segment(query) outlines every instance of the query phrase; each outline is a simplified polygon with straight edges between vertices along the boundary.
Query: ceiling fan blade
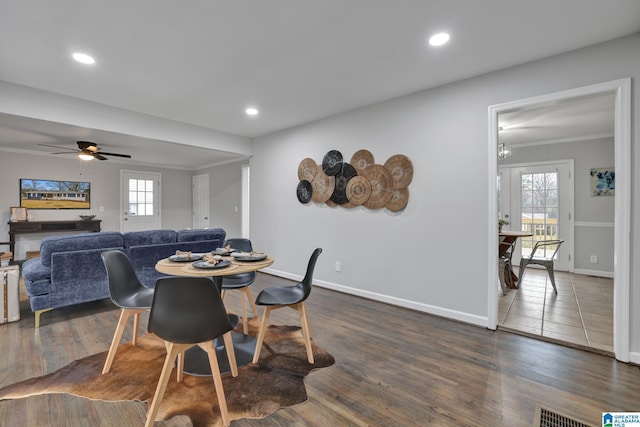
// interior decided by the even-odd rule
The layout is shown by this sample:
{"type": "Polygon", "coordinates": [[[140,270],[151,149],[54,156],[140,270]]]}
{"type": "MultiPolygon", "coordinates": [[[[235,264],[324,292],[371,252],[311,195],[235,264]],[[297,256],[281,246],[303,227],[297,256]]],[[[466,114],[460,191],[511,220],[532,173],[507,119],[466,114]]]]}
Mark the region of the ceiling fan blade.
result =
{"type": "Polygon", "coordinates": [[[126,154],[112,153],[105,152],[101,151],[99,151],[99,154],[104,155],[114,156],[126,158],[131,158],[131,155],[126,154]]]}
{"type": "Polygon", "coordinates": [[[75,154],[78,152],[76,151],[66,151],[64,152],[59,152],[49,153],[53,155],[70,154],[75,154]]]}
{"type": "Polygon", "coordinates": [[[57,146],[53,145],[43,144],[38,144],[38,145],[46,147],[55,148],[60,149],[67,150],[70,152],[75,152],[77,151],[73,148],[57,146]]]}
{"type": "Polygon", "coordinates": [[[93,157],[99,160],[108,160],[107,158],[98,153],[92,153],[93,157]]]}

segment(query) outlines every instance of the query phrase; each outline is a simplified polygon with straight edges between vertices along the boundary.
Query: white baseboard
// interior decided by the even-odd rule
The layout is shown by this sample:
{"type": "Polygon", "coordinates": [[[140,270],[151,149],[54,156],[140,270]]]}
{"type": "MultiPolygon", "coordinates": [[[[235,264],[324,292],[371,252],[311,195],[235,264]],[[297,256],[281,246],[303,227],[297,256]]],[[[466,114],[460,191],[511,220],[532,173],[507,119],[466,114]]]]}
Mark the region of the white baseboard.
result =
{"type": "MultiPolygon", "coordinates": [[[[418,311],[464,322],[483,327],[486,327],[488,323],[488,318],[481,316],[471,314],[443,308],[382,294],[376,293],[323,281],[314,280],[313,284],[317,286],[360,297],[418,311]]],[[[304,277],[297,275],[293,275],[288,273],[268,268],[263,270],[266,273],[292,280],[300,281],[304,277]]]]}
{"type": "Polygon", "coordinates": [[[636,352],[630,352],[629,355],[629,362],[640,365],[640,353],[636,352]]]}
{"type": "Polygon", "coordinates": [[[609,278],[614,278],[614,273],[612,272],[595,270],[581,269],[576,268],[574,271],[575,274],[578,274],[591,276],[609,278]]]}

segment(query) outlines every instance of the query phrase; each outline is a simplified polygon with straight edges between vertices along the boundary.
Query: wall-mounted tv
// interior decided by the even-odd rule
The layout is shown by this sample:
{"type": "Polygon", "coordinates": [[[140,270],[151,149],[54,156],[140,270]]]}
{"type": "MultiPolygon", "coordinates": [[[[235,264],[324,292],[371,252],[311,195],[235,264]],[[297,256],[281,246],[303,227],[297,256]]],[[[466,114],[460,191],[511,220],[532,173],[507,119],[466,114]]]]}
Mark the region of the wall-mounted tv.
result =
{"type": "Polygon", "coordinates": [[[90,209],[90,182],[64,181],[29,179],[20,179],[20,206],[29,209],[90,209]]]}

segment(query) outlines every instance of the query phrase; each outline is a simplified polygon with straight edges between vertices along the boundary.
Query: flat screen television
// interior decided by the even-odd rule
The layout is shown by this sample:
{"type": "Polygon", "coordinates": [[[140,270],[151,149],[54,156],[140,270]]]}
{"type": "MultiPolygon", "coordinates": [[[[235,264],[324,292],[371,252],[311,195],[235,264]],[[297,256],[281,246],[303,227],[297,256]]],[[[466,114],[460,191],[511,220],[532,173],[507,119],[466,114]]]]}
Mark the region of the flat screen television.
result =
{"type": "Polygon", "coordinates": [[[20,179],[20,206],[29,209],[90,209],[90,182],[65,181],[30,179],[20,179]]]}

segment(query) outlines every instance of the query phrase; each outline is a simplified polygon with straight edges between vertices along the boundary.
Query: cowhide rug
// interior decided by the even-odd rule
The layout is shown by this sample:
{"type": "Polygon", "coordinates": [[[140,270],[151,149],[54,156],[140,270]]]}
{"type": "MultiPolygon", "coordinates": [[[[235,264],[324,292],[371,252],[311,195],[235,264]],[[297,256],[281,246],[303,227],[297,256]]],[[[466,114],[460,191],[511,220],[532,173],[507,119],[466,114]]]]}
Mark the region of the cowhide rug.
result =
{"type": "MultiPolygon", "coordinates": [[[[128,343],[120,346],[110,372],[103,376],[101,372],[106,356],[105,352],[77,360],[62,368],[45,376],[33,378],[0,389],[0,400],[25,398],[31,396],[58,393],[66,393],[95,400],[114,401],[138,400],[149,403],[153,397],[166,354],[164,343],[150,333],[140,337],[136,347],[128,343]]],[[[267,331],[259,363],[240,366],[238,377],[234,378],[229,374],[223,375],[223,384],[231,419],[252,418],[263,418],[281,408],[307,401],[304,379],[312,370],[329,366],[335,363],[334,358],[312,341],[315,365],[308,364],[304,344],[299,327],[270,325],[267,331]]],[[[195,427],[221,425],[221,419],[212,378],[186,375],[181,383],[176,383],[174,370],[161,404],[157,420],[167,420],[174,416],[183,414],[188,416],[195,427]]],[[[257,319],[250,319],[250,335],[257,335],[257,319]]]]}

